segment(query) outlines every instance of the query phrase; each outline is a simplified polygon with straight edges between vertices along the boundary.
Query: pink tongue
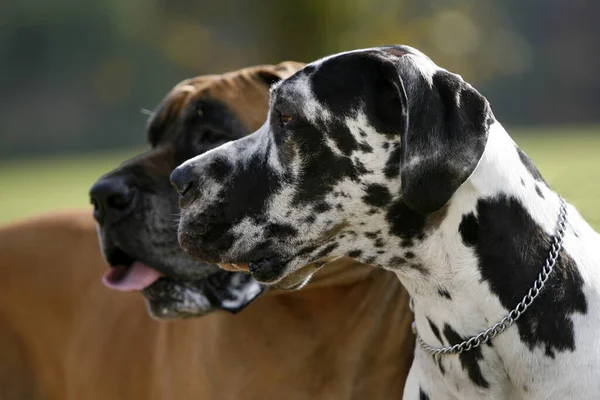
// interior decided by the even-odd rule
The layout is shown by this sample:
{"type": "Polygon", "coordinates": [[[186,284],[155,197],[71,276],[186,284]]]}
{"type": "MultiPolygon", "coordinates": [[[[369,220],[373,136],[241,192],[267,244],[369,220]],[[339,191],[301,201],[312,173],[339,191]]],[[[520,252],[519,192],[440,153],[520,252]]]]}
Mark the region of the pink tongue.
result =
{"type": "Polygon", "coordinates": [[[163,274],[136,260],[130,267],[119,266],[109,269],[104,275],[102,280],[105,286],[111,289],[127,292],[134,291],[139,291],[149,286],[158,280],[163,274]],[[123,268],[128,268],[124,273],[123,268]]]}

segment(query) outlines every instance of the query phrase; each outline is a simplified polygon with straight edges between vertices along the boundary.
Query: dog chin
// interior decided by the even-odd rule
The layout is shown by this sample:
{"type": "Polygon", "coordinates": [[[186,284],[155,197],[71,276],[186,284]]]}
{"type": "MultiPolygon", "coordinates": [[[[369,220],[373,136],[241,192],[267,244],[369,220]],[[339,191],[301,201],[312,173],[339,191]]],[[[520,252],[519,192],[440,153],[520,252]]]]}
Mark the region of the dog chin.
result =
{"type": "Polygon", "coordinates": [[[296,257],[283,262],[271,260],[266,260],[256,263],[249,263],[249,269],[254,279],[262,283],[267,284],[276,288],[284,290],[297,290],[308,284],[314,273],[318,271],[325,262],[315,262],[307,265],[296,257]]]}
{"type": "Polygon", "coordinates": [[[209,299],[204,295],[203,291],[192,286],[175,280],[171,278],[162,278],[151,286],[141,291],[146,303],[149,314],[154,318],[158,320],[169,320],[203,316],[215,310],[209,299]]]}

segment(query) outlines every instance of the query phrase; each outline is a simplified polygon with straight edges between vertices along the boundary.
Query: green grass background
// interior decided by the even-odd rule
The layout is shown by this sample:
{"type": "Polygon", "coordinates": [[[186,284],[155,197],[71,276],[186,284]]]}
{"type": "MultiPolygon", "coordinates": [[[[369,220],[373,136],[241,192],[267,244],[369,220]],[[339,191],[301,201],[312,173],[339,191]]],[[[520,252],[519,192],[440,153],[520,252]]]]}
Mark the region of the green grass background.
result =
{"type": "MultiPolygon", "coordinates": [[[[88,190],[92,183],[102,174],[116,167],[122,161],[141,150],[136,150],[73,156],[27,159],[4,162],[0,162],[0,224],[45,211],[57,209],[89,207],[88,190]]],[[[516,130],[509,130],[519,145],[534,161],[550,185],[578,208],[583,215],[596,229],[600,231],[600,212],[595,205],[600,194],[600,127],[589,128],[516,130]]]]}

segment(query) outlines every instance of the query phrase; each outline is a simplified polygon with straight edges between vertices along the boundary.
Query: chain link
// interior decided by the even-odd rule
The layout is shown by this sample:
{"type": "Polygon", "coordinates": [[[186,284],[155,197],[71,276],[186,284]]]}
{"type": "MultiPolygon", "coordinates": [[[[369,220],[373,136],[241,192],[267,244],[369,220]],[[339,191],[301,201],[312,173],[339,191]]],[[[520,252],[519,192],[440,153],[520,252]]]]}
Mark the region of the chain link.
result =
{"type": "MultiPolygon", "coordinates": [[[[540,293],[554,268],[557,260],[561,251],[566,230],[567,214],[566,202],[560,196],[560,210],[557,228],[552,240],[551,249],[542,269],[533,285],[523,299],[505,317],[490,328],[458,344],[452,346],[435,348],[425,343],[421,338],[416,331],[416,327],[413,321],[413,330],[417,336],[417,340],[423,349],[429,353],[435,356],[450,354],[459,354],[480,346],[504,331],[517,321],[533,302],[540,293]]],[[[412,299],[411,300],[411,309],[413,308],[412,299]]]]}

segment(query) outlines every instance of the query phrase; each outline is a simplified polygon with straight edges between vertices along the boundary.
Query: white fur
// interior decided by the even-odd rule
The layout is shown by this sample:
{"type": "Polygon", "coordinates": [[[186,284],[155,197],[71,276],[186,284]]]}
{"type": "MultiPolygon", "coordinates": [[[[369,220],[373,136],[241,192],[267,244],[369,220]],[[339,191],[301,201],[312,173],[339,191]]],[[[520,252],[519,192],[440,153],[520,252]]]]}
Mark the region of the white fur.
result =
{"type": "MultiPolygon", "coordinates": [[[[493,348],[482,346],[485,363],[479,362],[484,377],[490,384],[490,389],[482,389],[472,384],[463,371],[456,355],[441,356],[447,374],[442,375],[430,357],[417,345],[415,361],[407,382],[404,398],[417,400],[419,387],[424,387],[430,399],[458,399],[471,398],[494,399],[600,399],[600,386],[596,378],[600,375],[600,343],[597,337],[600,318],[600,303],[598,293],[600,286],[600,236],[590,228],[573,207],[568,208],[568,228],[563,247],[574,260],[586,284],[585,293],[588,307],[585,315],[574,313],[571,317],[575,326],[575,351],[555,352],[555,359],[545,356],[542,348],[535,347],[532,353],[520,338],[515,325],[493,339],[493,348]]],[[[416,319],[419,333],[425,342],[437,347],[449,345],[438,341],[429,328],[425,316],[438,321],[451,321],[453,328],[461,335],[467,337],[488,328],[508,313],[486,283],[481,281],[477,266],[477,259],[471,250],[462,243],[456,229],[463,214],[475,211],[476,199],[506,193],[518,198],[535,221],[550,235],[555,232],[559,208],[558,196],[548,188],[544,189],[544,200],[535,193],[533,179],[520,161],[513,142],[498,122],[490,128],[490,136],[483,158],[471,177],[456,193],[451,200],[447,218],[438,231],[422,244],[419,254],[426,259],[433,276],[425,282],[412,281],[398,271],[400,278],[414,295],[416,319]],[[432,282],[439,282],[452,293],[452,302],[440,301],[438,296],[431,294],[432,282]],[[520,182],[521,177],[527,177],[531,180],[523,186],[520,182]]]]}

